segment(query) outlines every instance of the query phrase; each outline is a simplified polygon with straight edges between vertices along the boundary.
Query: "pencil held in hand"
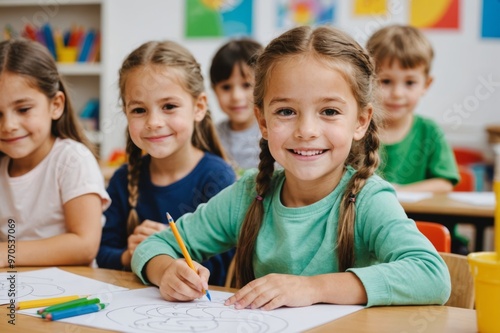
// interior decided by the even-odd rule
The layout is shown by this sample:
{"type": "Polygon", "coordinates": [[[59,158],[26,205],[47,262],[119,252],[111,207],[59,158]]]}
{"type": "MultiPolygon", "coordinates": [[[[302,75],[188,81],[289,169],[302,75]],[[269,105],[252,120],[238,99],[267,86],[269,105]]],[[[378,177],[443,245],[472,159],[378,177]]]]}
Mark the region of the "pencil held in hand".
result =
{"type": "MultiPolygon", "coordinates": [[[[166,215],[167,219],[176,239],[180,247],[184,257],[189,267],[195,271],[197,274],[197,271],[190,256],[178,230],[176,227],[175,223],[169,213],[167,211],[166,215]]],[[[211,297],[208,291],[209,290],[202,290],[206,295],[209,300],[211,301],[211,297]]]]}

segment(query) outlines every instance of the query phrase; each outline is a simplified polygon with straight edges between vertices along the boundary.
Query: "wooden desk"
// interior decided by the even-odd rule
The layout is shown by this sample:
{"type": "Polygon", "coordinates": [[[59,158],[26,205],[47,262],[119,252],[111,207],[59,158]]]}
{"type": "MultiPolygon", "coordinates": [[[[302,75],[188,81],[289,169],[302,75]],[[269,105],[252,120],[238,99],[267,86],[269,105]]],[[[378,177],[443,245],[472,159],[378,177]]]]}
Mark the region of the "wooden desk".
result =
{"type": "Polygon", "coordinates": [[[469,223],[474,225],[476,229],[475,242],[475,251],[482,251],[484,242],[484,231],[486,227],[494,225],[494,206],[477,206],[453,200],[448,197],[447,194],[435,194],[431,197],[417,202],[400,202],[409,217],[415,220],[436,222],[446,225],[451,232],[457,223],[469,223]]]}
{"type": "MultiPolygon", "coordinates": [[[[441,306],[395,306],[393,307],[381,307],[365,309],[313,329],[309,331],[314,333],[333,332],[361,333],[366,332],[443,332],[457,333],[477,331],[475,310],[470,310],[441,306]]],[[[105,330],[60,322],[47,322],[31,316],[16,314],[16,327],[8,324],[7,307],[3,305],[0,309],[0,332],[38,332],[42,333],[55,332],[72,332],[85,333],[110,332],[105,330]]],[[[63,270],[101,281],[132,289],[145,287],[133,273],[104,269],[98,269],[86,267],[59,267],[63,270]]],[[[18,268],[18,272],[32,270],[40,268],[18,268]]],[[[210,287],[214,290],[232,291],[221,287],[210,287]]],[[[1,268],[0,273],[8,270],[1,268]]]]}

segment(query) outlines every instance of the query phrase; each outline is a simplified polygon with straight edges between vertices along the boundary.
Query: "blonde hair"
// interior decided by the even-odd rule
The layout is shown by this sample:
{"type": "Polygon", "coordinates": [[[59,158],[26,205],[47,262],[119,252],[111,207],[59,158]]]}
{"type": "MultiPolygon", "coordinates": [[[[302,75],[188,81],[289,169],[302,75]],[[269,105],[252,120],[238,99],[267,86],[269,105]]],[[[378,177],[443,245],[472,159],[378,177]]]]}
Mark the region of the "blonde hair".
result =
{"type": "MultiPolygon", "coordinates": [[[[367,52],[348,35],[337,29],[330,27],[319,27],[315,29],[303,26],[292,29],[271,41],[255,62],[256,83],[254,91],[255,104],[263,113],[263,100],[269,83],[272,78],[272,71],[277,64],[297,55],[311,54],[330,63],[341,71],[349,85],[358,104],[358,109],[363,111],[374,102],[375,79],[373,62],[367,52]]],[[[358,194],[367,180],[375,171],[379,163],[379,157],[377,152],[379,145],[379,140],[377,132],[379,117],[375,111],[372,120],[363,139],[354,142],[345,164],[358,170],[349,182],[341,202],[340,213],[337,234],[338,241],[336,247],[339,271],[344,271],[354,264],[354,237],[355,205],[352,198],[358,194]]],[[[240,232],[236,256],[236,284],[239,288],[255,278],[252,265],[256,239],[264,216],[264,208],[262,200],[254,200],[248,209],[240,232]]],[[[267,140],[261,138],[260,145],[261,151],[260,155],[259,172],[256,178],[256,191],[258,196],[263,197],[269,194],[275,161],[269,150],[267,140]]]]}
{"type": "MultiPolygon", "coordinates": [[[[42,93],[50,100],[55,97],[56,93],[60,91],[65,95],[65,101],[63,113],[58,119],[52,120],[51,133],[54,137],[69,138],[84,144],[97,158],[95,147],[87,138],[80,123],[67,93],[67,89],[63,80],[58,72],[56,64],[53,58],[47,49],[40,43],[25,39],[13,39],[0,42],[0,75],[5,72],[11,73],[25,77],[30,83],[34,87],[42,93]]],[[[0,157],[6,154],[0,151],[0,157]]]]}
{"type": "MultiPolygon", "coordinates": [[[[151,41],[143,44],[129,54],[123,63],[119,71],[119,85],[122,104],[125,105],[124,95],[127,77],[130,71],[138,67],[149,65],[162,66],[167,66],[170,68],[174,68],[179,71],[184,87],[191,95],[195,99],[201,95],[205,90],[203,77],[200,66],[193,56],[187,49],[176,43],[171,41],[151,41]]],[[[127,129],[127,139],[126,150],[128,161],[128,185],[130,210],[127,225],[127,230],[129,235],[133,232],[135,228],[139,223],[138,216],[135,208],[137,204],[139,193],[138,187],[142,158],[142,150],[134,144],[127,129]]],[[[191,139],[192,145],[203,151],[212,153],[221,157],[227,161],[225,152],[218,137],[209,111],[208,110],[203,120],[195,123],[193,134],[191,139]]]]}
{"type": "Polygon", "coordinates": [[[412,69],[423,64],[425,73],[428,76],[431,69],[431,64],[434,56],[434,52],[430,42],[419,29],[411,26],[401,25],[389,25],[375,32],[369,39],[366,46],[367,49],[374,59],[378,70],[380,66],[387,62],[390,67],[396,59],[404,69],[412,69]]]}

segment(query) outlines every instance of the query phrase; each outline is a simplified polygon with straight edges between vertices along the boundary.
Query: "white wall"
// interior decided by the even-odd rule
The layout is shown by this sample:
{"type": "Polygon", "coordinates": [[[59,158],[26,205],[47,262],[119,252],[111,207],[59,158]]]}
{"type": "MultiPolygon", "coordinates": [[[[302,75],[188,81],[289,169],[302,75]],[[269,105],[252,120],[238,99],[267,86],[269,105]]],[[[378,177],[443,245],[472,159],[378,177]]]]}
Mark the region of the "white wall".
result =
{"type": "MultiPolygon", "coordinates": [[[[416,112],[432,118],[442,126],[451,144],[478,148],[490,154],[484,127],[490,124],[500,124],[500,39],[480,39],[481,1],[463,0],[460,21],[461,27],[460,31],[437,30],[425,30],[435,49],[436,56],[433,66],[432,73],[435,79],[433,85],[419,105],[416,112]]],[[[106,140],[103,144],[102,150],[103,156],[107,156],[114,147],[124,147],[124,136],[125,120],[118,105],[117,73],[122,60],[133,49],[149,39],[170,39],[179,42],[191,50],[201,64],[207,80],[206,87],[209,94],[211,110],[216,121],[223,119],[223,115],[218,108],[216,100],[210,89],[208,78],[208,72],[210,61],[217,48],[228,40],[223,38],[195,39],[185,40],[184,35],[184,0],[163,1],[159,0],[103,0],[103,18],[102,27],[105,32],[102,57],[105,70],[103,77],[103,89],[105,93],[102,103],[103,117],[102,130],[106,132],[106,140]]],[[[371,33],[387,23],[408,23],[408,0],[390,0],[388,15],[358,18],[352,15],[352,0],[338,0],[336,26],[348,31],[363,45],[371,33]]],[[[275,2],[271,0],[254,0],[254,38],[264,44],[280,33],[275,26],[275,2]]]]}

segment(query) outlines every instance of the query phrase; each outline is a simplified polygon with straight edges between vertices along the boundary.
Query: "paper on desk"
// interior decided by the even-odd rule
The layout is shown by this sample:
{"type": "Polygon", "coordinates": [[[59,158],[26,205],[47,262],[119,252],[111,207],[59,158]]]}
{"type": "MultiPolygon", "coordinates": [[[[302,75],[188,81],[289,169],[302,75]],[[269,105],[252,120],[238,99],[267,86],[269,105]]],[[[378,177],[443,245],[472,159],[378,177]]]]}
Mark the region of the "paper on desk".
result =
{"type": "Polygon", "coordinates": [[[472,205],[481,206],[489,206],[493,207],[495,204],[495,197],[493,192],[452,192],[448,194],[449,198],[456,201],[467,203],[472,205]]]}
{"type": "Polygon", "coordinates": [[[212,302],[205,298],[189,302],[169,302],[162,299],[156,287],[145,288],[114,293],[109,306],[99,312],[60,320],[64,322],[123,332],[241,332],[299,332],[326,323],[362,309],[364,306],[347,306],[322,304],[298,308],[282,308],[270,311],[254,310],[236,310],[232,307],[224,306],[224,301],[232,294],[218,291],[210,290],[212,302]]]}
{"type": "Polygon", "coordinates": [[[410,192],[398,191],[397,193],[397,197],[400,202],[410,203],[415,202],[417,202],[425,199],[430,198],[433,196],[433,192],[410,192]]]}
{"type": "Polygon", "coordinates": [[[8,304],[10,300],[15,298],[16,302],[38,299],[75,295],[79,295],[83,296],[88,295],[105,295],[109,293],[128,289],[111,284],[84,277],[56,268],[47,268],[43,269],[16,273],[0,273],[0,304],[8,304]]]}

